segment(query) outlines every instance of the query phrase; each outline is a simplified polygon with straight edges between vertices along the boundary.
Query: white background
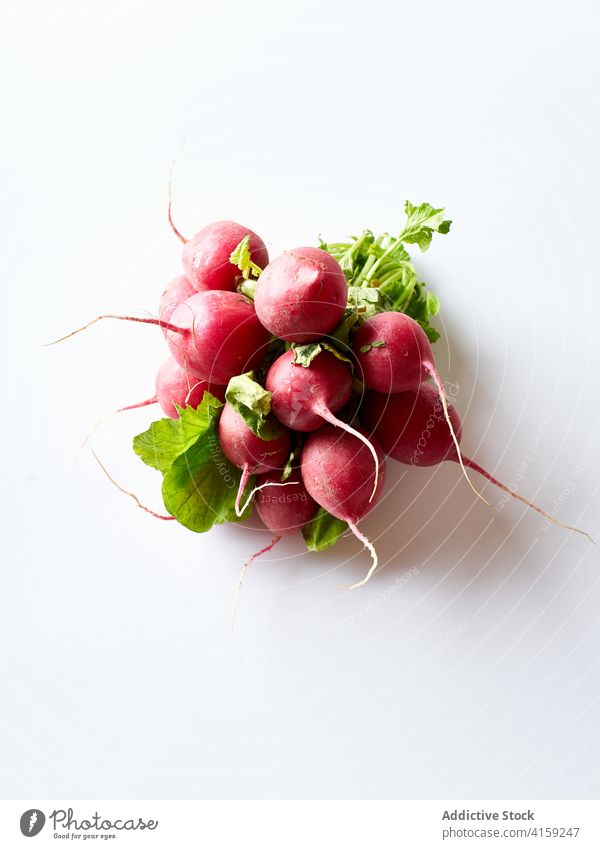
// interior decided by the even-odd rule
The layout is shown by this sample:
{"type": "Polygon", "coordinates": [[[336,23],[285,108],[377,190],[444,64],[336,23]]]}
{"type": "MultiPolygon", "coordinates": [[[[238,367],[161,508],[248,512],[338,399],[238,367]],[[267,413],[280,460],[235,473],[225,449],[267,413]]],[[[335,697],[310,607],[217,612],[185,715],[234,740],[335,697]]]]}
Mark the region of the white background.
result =
{"type": "MultiPolygon", "coordinates": [[[[87,451],[77,452],[89,426],[116,407],[149,396],[165,349],[155,328],[106,322],[54,349],[39,346],[103,311],[156,312],[160,290],[180,269],[180,246],[165,224],[168,165],[185,138],[175,177],[175,218],[186,235],[218,217],[236,219],[261,232],[272,252],[363,229],[400,229],[404,198],[447,206],[454,228],[415,261],[444,304],[437,358],[444,378],[459,383],[465,451],[545,506],[600,537],[598,356],[599,180],[598,10],[594,2],[315,3],[67,2],[6,4],[1,20],[2,146],[3,438],[1,611],[2,761],[0,795],[20,798],[589,798],[600,793],[599,664],[600,553],[580,537],[552,528],[514,502],[498,509],[498,491],[486,489],[492,508],[475,500],[453,463],[431,471],[390,467],[386,498],[362,526],[377,544],[383,567],[367,587],[348,594],[336,588],[364,574],[369,559],[352,537],[322,556],[306,554],[299,538],[283,542],[248,573],[238,618],[239,658],[230,648],[228,619],[241,562],[265,541],[265,531],[220,527],[203,537],[149,518],[110,485],[87,451]]],[[[129,439],[152,419],[152,409],[112,417],[93,434],[93,444],[117,480],[160,510],[160,478],[132,455],[129,439]]]]}

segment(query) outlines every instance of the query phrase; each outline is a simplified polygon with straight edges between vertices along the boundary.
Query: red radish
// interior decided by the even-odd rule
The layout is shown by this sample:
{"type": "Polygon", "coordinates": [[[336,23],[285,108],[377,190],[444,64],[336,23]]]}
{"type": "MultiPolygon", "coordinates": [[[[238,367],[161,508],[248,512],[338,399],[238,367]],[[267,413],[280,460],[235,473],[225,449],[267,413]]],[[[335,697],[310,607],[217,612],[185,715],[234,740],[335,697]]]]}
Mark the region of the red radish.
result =
{"type": "Polygon", "coordinates": [[[46,345],[55,345],[83,331],[99,321],[106,319],[129,321],[159,326],[164,330],[173,357],[186,372],[209,383],[226,385],[232,377],[257,367],[265,355],[269,339],[268,331],[262,326],[255,313],[253,303],[250,299],[238,293],[212,290],[194,294],[175,309],[170,322],[164,322],[159,319],[107,314],[96,317],[85,325],[46,345]]]}
{"type": "Polygon", "coordinates": [[[206,390],[224,402],[225,396],[224,387],[207,383],[192,376],[185,372],[171,356],[161,365],[156,378],[156,397],[164,413],[171,418],[175,419],[179,416],[175,406],[184,407],[188,405],[195,408],[200,404],[206,390]]]}
{"type": "Polygon", "coordinates": [[[234,509],[239,517],[244,512],[240,507],[241,498],[251,475],[258,474],[282,467],[289,455],[291,443],[290,431],[279,425],[280,434],[271,440],[263,440],[248,427],[242,418],[230,404],[226,403],[221,413],[218,429],[219,441],[224,454],[233,465],[243,470],[234,509]]]}
{"type": "Polygon", "coordinates": [[[248,235],[252,261],[261,268],[265,268],[269,261],[267,249],[262,239],[248,228],[231,221],[219,221],[206,226],[184,243],[182,261],[185,274],[194,288],[200,291],[207,289],[235,291],[240,275],[239,269],[230,262],[230,255],[244,238],[248,235]]]}
{"type": "Polygon", "coordinates": [[[446,394],[442,382],[436,369],[434,355],[426,334],[416,321],[404,313],[390,311],[377,314],[363,323],[355,335],[353,342],[353,350],[362,373],[362,380],[368,388],[385,393],[394,393],[416,388],[430,376],[434,381],[456,450],[456,455],[466,479],[476,495],[485,501],[470,481],[463,463],[458,440],[448,413],[446,394]]]}
{"type": "Polygon", "coordinates": [[[231,377],[253,369],[260,364],[266,353],[269,336],[268,331],[260,324],[251,300],[240,294],[226,291],[212,290],[195,294],[178,306],[171,317],[171,323],[177,327],[175,331],[169,328],[166,335],[172,355],[179,364],[190,373],[206,381],[226,385],[231,377]]]}
{"type": "Polygon", "coordinates": [[[372,460],[363,442],[359,442],[354,433],[341,432],[335,427],[326,425],[309,436],[303,448],[301,459],[302,476],[308,492],[317,503],[334,516],[347,522],[353,533],[371,551],[372,565],[365,578],[351,588],[360,586],[367,582],[377,567],[378,561],[374,545],[357,529],[357,523],[375,506],[381,495],[385,477],[384,453],[375,440],[370,443],[378,456],[379,474],[374,496],[373,491],[374,472],[372,460]]]}
{"type": "MultiPolygon", "coordinates": [[[[458,460],[454,443],[444,415],[442,405],[435,387],[428,383],[421,383],[417,388],[391,395],[370,391],[365,396],[360,412],[360,421],[369,433],[373,433],[384,451],[394,459],[405,464],[426,466],[435,465],[446,459],[458,460]]],[[[448,411],[458,442],[462,440],[462,425],[454,405],[448,405],[448,411]]]]}
{"type": "Polygon", "coordinates": [[[303,481],[300,468],[294,468],[285,483],[294,484],[293,489],[282,491],[279,487],[281,480],[281,470],[274,470],[258,475],[256,479],[257,491],[254,500],[257,513],[267,528],[278,538],[302,529],[314,516],[318,508],[317,504],[308,492],[303,481]]]}
{"type": "Polygon", "coordinates": [[[184,275],[180,275],[172,280],[167,286],[163,292],[159,304],[159,320],[169,322],[174,311],[178,305],[193,295],[196,291],[189,281],[184,275]]]}
{"type": "Polygon", "coordinates": [[[290,350],[279,357],[270,367],[266,380],[266,388],[271,394],[271,408],[274,415],[284,424],[294,430],[309,432],[321,427],[325,421],[352,434],[365,443],[371,452],[375,465],[375,476],[373,486],[374,496],[378,477],[378,455],[366,437],[338,418],[334,414],[344,406],[350,398],[352,386],[352,377],[348,365],[327,351],[320,352],[307,367],[294,364],[294,351],[290,350]]]}
{"type": "Polygon", "coordinates": [[[353,342],[353,349],[362,373],[362,380],[368,388],[387,393],[394,393],[414,388],[429,377],[434,367],[434,355],[427,336],[418,323],[404,313],[396,312],[384,312],[375,315],[363,323],[356,333],[353,342]]]}
{"type": "Polygon", "coordinates": [[[175,419],[179,416],[175,406],[183,407],[187,405],[196,408],[201,403],[205,390],[225,402],[225,386],[210,384],[186,373],[176,362],[173,358],[169,357],[160,367],[156,379],[156,393],[152,398],[120,408],[115,412],[121,412],[159,403],[164,413],[171,418],[175,419]]]}
{"type": "Polygon", "coordinates": [[[274,361],[267,374],[265,386],[271,394],[271,408],[275,416],[286,426],[298,431],[313,431],[320,427],[331,414],[337,412],[350,398],[352,386],[352,377],[348,365],[327,351],[320,352],[307,367],[294,363],[295,354],[292,348],[274,361]]]}
{"type": "MultiPolygon", "coordinates": [[[[445,460],[460,462],[454,442],[447,423],[438,393],[434,387],[426,382],[406,392],[387,395],[372,391],[367,394],[360,413],[361,422],[377,440],[387,454],[397,461],[414,466],[429,466],[436,465],[445,460]]],[[[463,455],[462,460],[464,466],[478,473],[506,493],[535,510],[549,520],[562,527],[583,534],[593,542],[586,532],[564,524],[502,483],[473,460],[463,455]]],[[[448,411],[458,443],[462,437],[462,425],[456,409],[449,404],[448,411]]]]}
{"type": "Polygon", "coordinates": [[[255,308],[262,323],[272,334],[288,341],[305,342],[316,340],[329,333],[339,324],[342,319],[348,296],[348,287],[343,271],[335,259],[323,250],[313,247],[302,247],[285,252],[270,263],[259,277],[255,292],[255,308]]]}
{"type": "Polygon", "coordinates": [[[302,529],[316,514],[318,506],[306,489],[299,468],[294,468],[283,486],[293,486],[282,494],[281,469],[273,470],[257,475],[254,501],[258,515],[273,535],[271,543],[255,553],[245,562],[241,570],[232,610],[231,627],[232,641],[239,596],[242,588],[245,572],[255,559],[273,548],[284,535],[288,535],[302,529]]]}

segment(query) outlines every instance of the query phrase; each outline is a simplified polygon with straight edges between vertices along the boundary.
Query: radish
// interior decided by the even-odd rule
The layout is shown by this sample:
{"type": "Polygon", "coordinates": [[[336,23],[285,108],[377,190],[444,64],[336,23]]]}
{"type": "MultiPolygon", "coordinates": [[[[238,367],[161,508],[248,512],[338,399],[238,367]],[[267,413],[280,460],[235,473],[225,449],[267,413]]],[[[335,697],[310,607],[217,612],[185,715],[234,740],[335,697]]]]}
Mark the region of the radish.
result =
{"type": "Polygon", "coordinates": [[[257,318],[252,301],[241,294],[226,291],[210,290],[192,296],[176,308],[171,317],[174,328],[169,327],[166,335],[172,355],[181,366],[195,376],[212,383],[227,384],[231,377],[253,369],[260,364],[266,353],[270,335],[257,318]]]}
{"type": "Polygon", "coordinates": [[[372,462],[364,443],[357,441],[357,436],[364,440],[363,433],[340,433],[337,428],[326,425],[309,436],[303,448],[301,459],[302,476],[308,492],[316,502],[336,518],[346,521],[354,534],[371,553],[372,565],[365,578],[350,588],[355,588],[366,583],[377,567],[378,561],[374,545],[357,529],[357,524],[375,505],[380,498],[385,477],[384,453],[375,440],[368,444],[377,453],[379,473],[374,495],[373,490],[374,471],[372,462]]]}
{"type": "MultiPolygon", "coordinates": [[[[427,383],[422,383],[417,388],[396,394],[386,395],[372,391],[367,394],[360,413],[361,422],[377,440],[387,454],[399,462],[414,466],[434,466],[445,460],[460,462],[454,441],[447,423],[438,393],[434,387],[427,383]]],[[[502,483],[473,460],[463,455],[462,462],[466,467],[478,473],[500,489],[563,528],[581,533],[593,542],[586,532],[564,524],[502,483]]],[[[457,441],[462,441],[462,425],[456,409],[449,404],[448,412],[457,441]]]]}
{"type": "Polygon", "coordinates": [[[193,287],[200,292],[206,289],[235,291],[240,275],[239,269],[230,263],[230,257],[233,251],[245,237],[249,236],[249,245],[253,262],[261,268],[265,267],[269,261],[267,249],[262,239],[250,229],[231,221],[219,221],[206,226],[187,241],[176,231],[177,235],[184,241],[182,261],[185,274],[193,287]]]}
{"type": "Polygon", "coordinates": [[[342,319],[348,297],[348,287],[343,271],[335,259],[323,250],[313,247],[302,247],[285,252],[270,263],[261,274],[255,290],[255,307],[260,320],[274,336],[287,340],[301,343],[316,340],[333,331],[342,319]]]}
{"type": "Polygon", "coordinates": [[[191,284],[185,275],[180,275],[172,280],[166,287],[161,296],[159,304],[159,317],[161,321],[169,322],[174,311],[179,304],[186,300],[197,291],[191,284]]]}
{"type": "Polygon", "coordinates": [[[204,393],[207,391],[221,400],[225,400],[224,387],[212,384],[194,377],[185,372],[171,356],[160,366],[156,379],[156,396],[159,404],[166,415],[175,419],[179,415],[175,406],[181,407],[190,406],[196,408],[201,403],[204,393]]]}
{"type": "Polygon", "coordinates": [[[117,413],[158,403],[165,414],[171,418],[176,419],[179,415],[176,406],[181,407],[190,406],[195,408],[201,403],[205,390],[221,400],[225,401],[225,394],[223,386],[208,383],[191,376],[183,370],[173,358],[169,357],[163,362],[156,376],[156,394],[147,400],[120,408],[117,413]]]}
{"type": "Polygon", "coordinates": [[[169,323],[159,319],[109,314],[104,314],[95,318],[83,326],[45,345],[54,345],[80,333],[99,321],[106,319],[111,319],[155,325],[161,327],[165,333],[173,357],[185,371],[197,378],[216,384],[226,385],[231,377],[253,369],[260,364],[266,353],[270,335],[257,318],[252,301],[239,293],[211,290],[195,294],[176,307],[169,323]]]}
{"type": "Polygon", "coordinates": [[[435,360],[431,345],[424,331],[416,321],[404,313],[389,311],[374,315],[363,323],[356,333],[353,342],[353,350],[362,374],[362,380],[368,388],[385,393],[394,393],[416,388],[430,376],[434,381],[455,447],[457,459],[470,486],[478,497],[486,501],[471,483],[462,460],[459,444],[448,410],[446,395],[443,384],[435,367],[435,360]]]}
{"type": "Polygon", "coordinates": [[[346,431],[364,442],[371,452],[375,465],[375,474],[372,493],[374,497],[379,471],[377,453],[365,436],[338,418],[334,414],[348,402],[352,389],[352,376],[347,364],[328,351],[322,351],[313,359],[308,367],[294,363],[295,350],[289,350],[278,358],[271,366],[266,378],[266,388],[271,394],[271,409],[276,418],[288,427],[298,431],[311,432],[322,426],[325,421],[346,431]]]}
{"type": "Polygon", "coordinates": [[[258,475],[256,479],[257,491],[254,500],[257,513],[265,525],[278,541],[281,537],[302,529],[316,514],[318,506],[307,490],[303,481],[300,468],[296,467],[285,481],[295,485],[293,489],[282,493],[280,489],[276,489],[274,485],[279,485],[281,481],[281,470],[274,470],[258,475]]]}
{"type": "Polygon", "coordinates": [[[242,470],[242,474],[235,504],[236,515],[241,516],[244,511],[240,507],[241,498],[251,475],[263,473],[283,466],[290,453],[291,439],[289,430],[279,425],[279,434],[270,440],[263,440],[251,430],[231,404],[226,403],[221,413],[218,429],[219,442],[226,457],[233,465],[242,470]]]}

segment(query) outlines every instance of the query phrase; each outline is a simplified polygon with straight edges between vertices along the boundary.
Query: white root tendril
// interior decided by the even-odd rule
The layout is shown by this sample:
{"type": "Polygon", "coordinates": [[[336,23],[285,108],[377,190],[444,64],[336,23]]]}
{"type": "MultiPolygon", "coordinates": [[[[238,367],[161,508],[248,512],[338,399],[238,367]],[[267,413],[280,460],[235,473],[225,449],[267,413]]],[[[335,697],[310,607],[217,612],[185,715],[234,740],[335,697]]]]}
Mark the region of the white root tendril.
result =
{"type": "Polygon", "coordinates": [[[378,564],[378,556],[375,548],[369,539],[363,534],[362,534],[354,523],[348,522],[349,527],[354,535],[358,538],[369,551],[372,558],[372,564],[366,576],[360,581],[354,584],[349,585],[345,585],[341,588],[353,590],[365,585],[370,579],[377,568],[378,564]]]}
{"type": "Polygon", "coordinates": [[[442,382],[433,364],[428,362],[424,362],[423,366],[431,376],[437,389],[444,413],[445,418],[449,428],[451,436],[455,446],[458,460],[465,478],[470,487],[478,498],[480,498],[486,505],[491,506],[489,501],[475,488],[468,475],[462,457],[461,449],[452,424],[448,409],[445,390],[442,382]]]}
{"type": "Polygon", "coordinates": [[[293,485],[298,485],[300,481],[276,482],[268,482],[256,487],[251,490],[244,503],[243,507],[240,508],[239,503],[244,488],[250,475],[249,470],[245,478],[246,471],[244,469],[240,483],[240,488],[236,502],[235,511],[237,516],[241,517],[247,508],[253,497],[257,492],[269,487],[283,487],[293,485]]]}

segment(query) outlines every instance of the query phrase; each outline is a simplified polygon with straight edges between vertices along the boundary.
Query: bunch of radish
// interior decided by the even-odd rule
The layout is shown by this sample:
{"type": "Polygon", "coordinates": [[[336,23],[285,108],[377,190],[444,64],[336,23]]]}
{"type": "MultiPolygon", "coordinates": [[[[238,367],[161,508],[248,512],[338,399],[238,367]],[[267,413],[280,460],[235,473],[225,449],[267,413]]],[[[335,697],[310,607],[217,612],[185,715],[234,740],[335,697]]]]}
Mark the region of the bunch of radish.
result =
{"type": "Polygon", "coordinates": [[[109,315],[99,316],[157,325],[163,333],[169,355],[158,369],[154,396],[123,409],[158,404],[165,415],[132,441],[138,457],[163,474],[162,493],[167,515],[194,532],[206,532],[216,523],[245,521],[254,507],[273,539],[258,554],[268,550],[283,536],[300,530],[309,550],[320,551],[335,543],[348,528],[369,550],[373,562],[360,585],[368,580],[378,564],[375,548],[357,526],[380,500],[385,482],[386,457],[411,466],[431,466],[448,460],[458,463],[473,489],[467,469],[477,473],[558,524],[557,519],[531,504],[461,453],[462,426],[436,368],[432,345],[439,336],[429,319],[439,311],[439,301],[418,278],[406,247],[415,244],[426,251],[434,233],[448,234],[450,225],[442,209],[406,202],[406,224],[398,236],[375,236],[368,229],[348,242],[293,248],[270,260],[263,240],[248,228],[225,220],[208,225],[189,240],[183,239],[183,272],[163,290],[156,319],[109,315]]]}

